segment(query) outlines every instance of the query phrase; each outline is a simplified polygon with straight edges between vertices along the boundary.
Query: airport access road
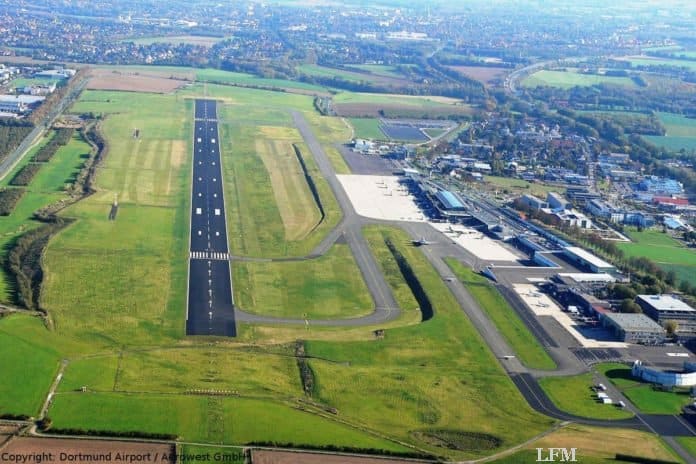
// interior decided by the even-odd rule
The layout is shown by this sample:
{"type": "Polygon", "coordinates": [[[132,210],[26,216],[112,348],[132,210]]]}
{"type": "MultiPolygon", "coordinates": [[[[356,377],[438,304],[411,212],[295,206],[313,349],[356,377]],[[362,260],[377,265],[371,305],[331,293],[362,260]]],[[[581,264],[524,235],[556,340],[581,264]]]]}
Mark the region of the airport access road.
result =
{"type": "Polygon", "coordinates": [[[197,99],[195,103],[195,113],[191,199],[190,242],[188,291],[186,330],[186,335],[209,335],[236,336],[236,330],[226,226],[224,197],[220,154],[216,104],[214,100],[197,99]]]}

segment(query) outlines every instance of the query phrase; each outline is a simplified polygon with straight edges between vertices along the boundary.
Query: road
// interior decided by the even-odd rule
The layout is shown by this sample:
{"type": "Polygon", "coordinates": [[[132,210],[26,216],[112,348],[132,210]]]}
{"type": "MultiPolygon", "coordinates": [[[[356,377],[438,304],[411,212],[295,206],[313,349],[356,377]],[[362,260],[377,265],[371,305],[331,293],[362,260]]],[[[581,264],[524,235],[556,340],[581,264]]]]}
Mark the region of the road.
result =
{"type": "Polygon", "coordinates": [[[54,121],[79,95],[87,83],[87,78],[76,84],[74,88],[58,102],[54,106],[41,122],[36,124],[32,131],[27,135],[17,148],[6,157],[0,164],[0,180],[4,179],[27,153],[45,131],[50,128],[54,121]]]}
{"type": "Polygon", "coordinates": [[[195,113],[191,199],[190,242],[188,296],[186,335],[209,335],[236,336],[236,330],[226,226],[224,197],[220,157],[216,102],[212,100],[195,100],[195,113]]]}

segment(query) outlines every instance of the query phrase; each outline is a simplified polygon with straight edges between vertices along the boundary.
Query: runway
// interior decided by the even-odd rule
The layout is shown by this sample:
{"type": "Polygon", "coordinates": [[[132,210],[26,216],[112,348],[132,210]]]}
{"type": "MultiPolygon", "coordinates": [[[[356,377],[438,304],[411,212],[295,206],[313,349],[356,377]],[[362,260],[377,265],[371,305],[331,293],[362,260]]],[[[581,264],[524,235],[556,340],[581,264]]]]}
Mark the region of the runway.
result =
{"type": "Polygon", "coordinates": [[[186,335],[201,335],[236,336],[236,330],[226,226],[225,212],[216,105],[215,100],[195,100],[195,115],[192,176],[188,295],[186,335]]]}

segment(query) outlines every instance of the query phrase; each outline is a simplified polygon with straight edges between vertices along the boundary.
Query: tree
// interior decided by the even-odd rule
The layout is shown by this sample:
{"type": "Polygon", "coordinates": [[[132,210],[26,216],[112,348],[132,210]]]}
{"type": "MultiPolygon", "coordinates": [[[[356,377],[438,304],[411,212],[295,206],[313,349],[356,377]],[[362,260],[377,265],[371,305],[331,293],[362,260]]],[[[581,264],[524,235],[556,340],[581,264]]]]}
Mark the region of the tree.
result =
{"type": "Polygon", "coordinates": [[[676,333],[678,329],[678,325],[677,321],[673,320],[668,320],[664,322],[664,327],[667,332],[668,336],[674,336],[676,333]]]}
{"type": "Polygon", "coordinates": [[[642,313],[642,308],[636,302],[631,299],[627,298],[622,301],[620,308],[620,312],[625,313],[642,313]]]}

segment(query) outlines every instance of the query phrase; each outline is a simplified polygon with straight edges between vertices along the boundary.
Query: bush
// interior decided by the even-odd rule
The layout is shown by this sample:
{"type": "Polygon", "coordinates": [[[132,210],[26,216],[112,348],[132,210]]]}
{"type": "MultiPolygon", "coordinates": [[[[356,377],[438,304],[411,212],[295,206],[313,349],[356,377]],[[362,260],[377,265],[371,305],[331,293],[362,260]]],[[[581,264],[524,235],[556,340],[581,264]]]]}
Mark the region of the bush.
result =
{"type": "Polygon", "coordinates": [[[57,129],[54,137],[46,145],[42,146],[34,156],[32,161],[39,162],[46,162],[50,160],[60,147],[67,144],[71,138],[73,133],[73,129],[57,129]]]}
{"type": "Polygon", "coordinates": [[[9,216],[14,209],[24,193],[26,189],[20,188],[5,188],[0,191],[0,216],[9,216]]]}
{"type": "Polygon", "coordinates": [[[27,186],[38,172],[41,167],[41,164],[30,163],[26,165],[16,173],[9,183],[10,185],[19,186],[27,186]]]}

